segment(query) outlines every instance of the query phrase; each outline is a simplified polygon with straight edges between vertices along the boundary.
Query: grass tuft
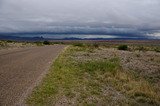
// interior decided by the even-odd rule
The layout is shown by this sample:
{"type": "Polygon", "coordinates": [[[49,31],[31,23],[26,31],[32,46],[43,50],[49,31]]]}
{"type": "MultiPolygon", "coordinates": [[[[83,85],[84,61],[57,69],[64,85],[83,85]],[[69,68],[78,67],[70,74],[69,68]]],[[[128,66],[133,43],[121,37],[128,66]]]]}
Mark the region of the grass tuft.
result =
{"type": "Polygon", "coordinates": [[[98,61],[100,60],[96,61],[90,61],[83,63],[79,63],[79,65],[82,71],[83,70],[86,72],[93,73],[99,71],[104,72],[108,71],[114,74],[117,68],[118,64],[118,59],[114,58],[116,59],[106,60],[98,61]]]}

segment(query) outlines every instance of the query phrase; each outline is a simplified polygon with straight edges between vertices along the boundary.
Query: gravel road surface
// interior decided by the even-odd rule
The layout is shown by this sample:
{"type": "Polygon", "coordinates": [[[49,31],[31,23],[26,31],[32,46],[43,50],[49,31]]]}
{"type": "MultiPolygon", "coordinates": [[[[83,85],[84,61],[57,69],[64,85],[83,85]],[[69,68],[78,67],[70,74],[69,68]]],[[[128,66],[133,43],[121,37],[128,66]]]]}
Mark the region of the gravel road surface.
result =
{"type": "Polygon", "coordinates": [[[0,53],[0,106],[7,106],[22,105],[23,102],[24,104],[24,100],[26,97],[41,80],[47,72],[49,68],[53,61],[64,48],[66,46],[60,45],[53,45],[55,46],[50,46],[36,47],[19,49],[9,50],[1,50],[0,53]]]}

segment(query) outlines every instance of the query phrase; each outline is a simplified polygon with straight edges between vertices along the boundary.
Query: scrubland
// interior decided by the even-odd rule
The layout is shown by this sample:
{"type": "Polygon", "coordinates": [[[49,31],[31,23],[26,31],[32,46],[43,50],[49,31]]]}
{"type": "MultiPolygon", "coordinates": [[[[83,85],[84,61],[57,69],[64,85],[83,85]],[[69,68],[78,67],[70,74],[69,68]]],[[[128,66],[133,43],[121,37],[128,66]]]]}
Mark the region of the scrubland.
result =
{"type": "Polygon", "coordinates": [[[59,56],[53,64],[48,73],[40,85],[36,87],[32,94],[25,100],[28,105],[69,105],[92,106],[96,105],[100,106],[113,105],[111,106],[120,105],[152,105],[160,105],[160,69],[160,46],[150,45],[123,45],[115,44],[117,45],[100,44],[102,45],[96,43],[92,44],[75,43],[68,46],[59,56]]]}

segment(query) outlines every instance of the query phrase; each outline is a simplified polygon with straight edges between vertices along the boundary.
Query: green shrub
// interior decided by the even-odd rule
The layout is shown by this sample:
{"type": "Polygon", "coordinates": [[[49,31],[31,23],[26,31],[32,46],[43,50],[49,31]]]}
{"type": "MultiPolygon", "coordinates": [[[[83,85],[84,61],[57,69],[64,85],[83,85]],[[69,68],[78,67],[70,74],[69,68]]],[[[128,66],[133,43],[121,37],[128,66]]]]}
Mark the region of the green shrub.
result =
{"type": "Polygon", "coordinates": [[[128,46],[126,45],[120,45],[119,47],[118,45],[118,50],[128,50],[128,46]]]}
{"type": "Polygon", "coordinates": [[[116,70],[119,66],[118,63],[119,65],[119,60],[117,58],[113,58],[113,59],[101,61],[90,61],[82,63],[79,63],[79,65],[80,69],[84,70],[86,72],[93,73],[97,71],[105,72],[108,71],[114,74],[115,74],[116,70]]]}
{"type": "Polygon", "coordinates": [[[13,43],[15,41],[9,40],[5,41],[8,43],[13,43]]]}
{"type": "Polygon", "coordinates": [[[83,47],[86,46],[82,43],[74,43],[73,46],[83,47]]]}
{"type": "Polygon", "coordinates": [[[160,49],[159,48],[155,48],[154,51],[159,52],[160,52],[160,49]]]}
{"type": "Polygon", "coordinates": [[[46,45],[50,45],[50,42],[48,41],[44,41],[43,44],[46,45]]]}
{"type": "Polygon", "coordinates": [[[43,42],[33,42],[38,46],[43,46],[43,42]]]}
{"type": "Polygon", "coordinates": [[[63,42],[52,42],[52,44],[66,44],[63,42]]]}

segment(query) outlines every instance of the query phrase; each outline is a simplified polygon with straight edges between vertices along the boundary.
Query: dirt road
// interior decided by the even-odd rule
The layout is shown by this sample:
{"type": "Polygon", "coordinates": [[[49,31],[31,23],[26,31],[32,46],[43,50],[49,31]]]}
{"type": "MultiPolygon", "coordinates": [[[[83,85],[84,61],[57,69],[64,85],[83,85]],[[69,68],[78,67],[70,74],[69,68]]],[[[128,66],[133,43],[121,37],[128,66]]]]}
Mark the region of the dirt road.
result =
{"type": "Polygon", "coordinates": [[[65,46],[61,45],[55,45],[53,46],[35,47],[22,49],[10,50],[6,50],[0,51],[0,106],[8,106],[19,105],[23,102],[24,99],[38,83],[47,72],[47,71],[52,63],[53,60],[55,59],[65,46]]]}

